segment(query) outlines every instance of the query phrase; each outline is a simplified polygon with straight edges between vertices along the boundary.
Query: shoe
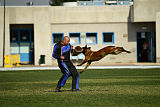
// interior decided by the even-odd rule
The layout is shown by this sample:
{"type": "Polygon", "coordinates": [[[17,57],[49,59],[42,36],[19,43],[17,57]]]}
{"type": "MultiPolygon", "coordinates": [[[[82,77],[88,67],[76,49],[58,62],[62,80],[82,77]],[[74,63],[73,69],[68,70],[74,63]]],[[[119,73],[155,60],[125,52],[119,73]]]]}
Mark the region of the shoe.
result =
{"type": "Polygon", "coordinates": [[[73,92],[77,91],[81,91],[78,89],[72,89],[73,92]]]}
{"type": "Polygon", "coordinates": [[[57,87],[55,91],[56,92],[61,92],[60,88],[57,87]]]}

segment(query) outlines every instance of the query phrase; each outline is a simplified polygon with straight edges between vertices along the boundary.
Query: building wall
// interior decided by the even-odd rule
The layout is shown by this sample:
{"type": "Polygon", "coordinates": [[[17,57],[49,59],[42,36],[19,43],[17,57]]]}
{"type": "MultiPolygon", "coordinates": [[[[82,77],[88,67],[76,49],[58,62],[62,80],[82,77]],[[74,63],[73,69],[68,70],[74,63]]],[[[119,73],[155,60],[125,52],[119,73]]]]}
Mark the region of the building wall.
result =
{"type": "MultiPolygon", "coordinates": [[[[118,46],[122,46],[126,49],[131,51],[133,53],[129,54],[123,53],[119,55],[115,56],[113,55],[109,55],[100,61],[93,64],[100,65],[104,65],[107,63],[123,63],[121,62],[129,63],[136,62],[136,31],[144,31],[143,26],[147,26],[146,30],[155,31],[155,23],[130,23],[130,6],[109,6],[77,7],[64,7],[60,6],[56,7],[38,7],[30,6],[32,7],[25,6],[27,7],[6,7],[6,50],[5,55],[10,54],[10,31],[9,24],[34,24],[34,37],[35,59],[35,65],[38,65],[39,60],[41,55],[45,55],[45,64],[50,65],[57,66],[56,60],[52,58],[52,52],[53,48],[52,39],[52,33],[63,33],[67,35],[71,32],[77,32],[81,33],[81,46],[85,46],[85,32],[98,32],[98,45],[89,45],[91,49],[95,51],[103,47],[111,45],[118,46]],[[102,32],[114,32],[114,44],[102,44],[102,32]]],[[[4,44],[0,43],[0,66],[2,66],[3,59],[2,55],[3,49],[3,45],[4,44]]],[[[0,7],[0,19],[0,23],[3,23],[3,7],[0,7]]],[[[0,39],[3,40],[3,26],[4,25],[0,24],[1,29],[0,30],[0,39]]]]}
{"type": "Polygon", "coordinates": [[[38,65],[39,60],[40,56],[41,55],[45,55],[45,61],[46,65],[51,65],[52,52],[52,48],[51,46],[52,42],[51,37],[51,33],[50,31],[51,27],[49,21],[50,21],[49,18],[49,8],[39,8],[41,7],[34,9],[34,36],[35,52],[35,65],[38,65]]]}
{"type": "MultiPolygon", "coordinates": [[[[6,51],[8,51],[4,54],[11,54],[9,53],[10,47],[10,43],[9,36],[10,38],[9,29],[9,25],[12,24],[34,24],[34,32],[35,60],[35,65],[38,65],[38,60],[39,62],[40,55],[45,55],[46,61],[46,65],[51,65],[52,63],[52,33],[55,30],[51,31],[52,26],[54,26],[54,24],[63,24],[63,26],[58,29],[64,32],[65,30],[65,33],[68,29],[69,28],[65,29],[66,24],[73,23],[77,26],[79,26],[84,23],[90,24],[95,23],[106,23],[111,22],[109,23],[120,22],[127,22],[128,18],[129,6],[121,6],[115,7],[117,6],[99,7],[101,8],[95,7],[49,7],[51,6],[45,7],[29,7],[25,6],[27,7],[6,7],[6,51]],[[121,15],[121,17],[118,16],[121,15]]],[[[3,11],[3,8],[1,7],[0,11],[3,11]]],[[[1,22],[3,23],[3,18],[1,18],[1,22]]],[[[1,44],[1,52],[2,50],[3,49],[1,44]]],[[[94,50],[97,47],[93,47],[94,50]]],[[[2,58],[1,56],[1,61],[3,61],[2,58]]],[[[81,32],[80,29],[79,32],[81,32]]]]}
{"type": "Polygon", "coordinates": [[[59,6],[57,7],[51,7],[51,12],[49,13],[52,13],[50,19],[51,17],[51,23],[84,23],[101,23],[114,22],[112,23],[121,22],[128,22],[128,19],[130,6],[90,6],[82,7],[84,6],[72,7],[65,7],[59,6]]]}
{"type": "Polygon", "coordinates": [[[9,13],[9,23],[12,24],[33,24],[34,22],[34,13],[35,11],[38,7],[37,8],[25,6],[23,7],[8,7],[9,11],[8,15],[9,13]]]}
{"type": "Polygon", "coordinates": [[[159,10],[160,12],[160,0],[134,0],[134,22],[152,22],[154,21],[155,23],[156,19],[156,14],[159,10]]]}
{"type": "MultiPolygon", "coordinates": [[[[6,42],[6,46],[5,51],[6,49],[5,55],[9,55],[10,53],[10,36],[9,25],[12,24],[34,24],[34,36],[35,56],[35,65],[38,65],[39,63],[40,54],[41,55],[45,55],[46,65],[50,65],[51,59],[51,48],[52,50],[51,43],[52,43],[51,38],[49,14],[49,8],[47,7],[42,8],[42,7],[6,7],[6,42]]],[[[1,54],[2,54],[3,50],[3,46],[2,44],[0,48],[1,50],[1,54]]],[[[3,58],[2,55],[1,56],[1,62],[3,62],[3,58]]],[[[3,19],[3,17],[2,17],[1,18],[1,23],[3,23],[3,19]]],[[[3,9],[1,6],[0,11],[3,11],[3,9]]],[[[2,30],[1,28],[1,32],[3,35],[3,29],[2,30]]],[[[3,38],[2,34],[0,37],[3,38]]],[[[2,28],[3,28],[3,24],[2,25],[1,24],[2,28]]],[[[3,13],[2,15],[0,16],[3,16],[3,13]]],[[[2,67],[2,63],[1,64],[2,67]]]]}
{"type": "Polygon", "coordinates": [[[157,12],[156,19],[156,50],[157,48],[156,52],[157,58],[157,62],[160,63],[160,43],[159,45],[160,41],[160,11],[158,14],[157,12]]]}
{"type": "MultiPolygon", "coordinates": [[[[0,14],[1,12],[0,19],[0,39],[2,42],[0,44],[0,64],[2,67],[3,63],[3,48],[4,44],[3,46],[4,40],[3,42],[4,38],[4,8],[0,7],[0,14]]],[[[10,35],[9,30],[9,13],[8,15],[9,11],[6,7],[5,23],[5,52],[6,56],[8,54],[10,54],[10,47],[9,49],[10,45],[10,41],[9,43],[10,40],[9,35],[10,35]]]]}
{"type": "Polygon", "coordinates": [[[3,33],[4,28],[3,25],[4,19],[3,10],[4,12],[3,8],[0,8],[0,14],[1,12],[0,19],[0,24],[1,22],[0,27],[0,39],[2,42],[0,42],[0,66],[4,65],[3,64],[3,33]]]}
{"type": "MultiPolygon", "coordinates": [[[[94,32],[98,33],[98,44],[96,45],[89,45],[93,51],[99,50],[99,49],[109,45],[120,46],[128,47],[126,45],[128,41],[126,36],[128,32],[127,28],[127,24],[129,15],[130,7],[128,6],[107,6],[103,7],[104,6],[100,7],[52,7],[50,13],[54,13],[51,17],[51,32],[54,33],[64,33],[64,35],[69,35],[69,33],[76,32],[81,33],[81,46],[85,46],[85,33],[88,32],[94,32]],[[114,32],[115,44],[102,44],[102,32],[114,32]],[[121,40],[123,41],[125,42],[121,42],[121,40]]],[[[97,63],[96,62],[93,64],[98,65],[105,65],[106,62],[118,63],[123,62],[136,62],[135,53],[130,54],[130,55],[125,58],[126,60],[120,58],[126,55],[125,53],[120,56],[119,57],[115,56],[106,57],[97,63]],[[128,58],[132,56],[131,60],[128,58]]],[[[54,61],[52,61],[53,65],[57,64],[55,59],[51,59],[54,61]]],[[[129,50],[134,48],[136,47],[131,47],[127,49],[129,50]]],[[[131,42],[129,46],[134,46],[131,42]]]]}

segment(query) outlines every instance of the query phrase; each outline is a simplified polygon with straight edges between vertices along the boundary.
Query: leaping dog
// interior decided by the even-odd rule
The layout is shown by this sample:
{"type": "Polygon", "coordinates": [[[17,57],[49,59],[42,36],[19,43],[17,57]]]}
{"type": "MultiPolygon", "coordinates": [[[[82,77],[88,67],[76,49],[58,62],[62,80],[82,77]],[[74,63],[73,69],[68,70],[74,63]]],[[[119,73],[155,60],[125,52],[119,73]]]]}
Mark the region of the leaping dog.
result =
{"type": "Polygon", "coordinates": [[[117,55],[121,53],[122,52],[131,53],[131,52],[126,50],[122,47],[108,46],[101,49],[97,51],[92,51],[90,48],[92,47],[87,47],[87,44],[86,46],[81,48],[80,46],[75,47],[75,49],[73,49],[71,53],[72,53],[73,56],[76,56],[80,54],[81,53],[83,53],[85,56],[85,58],[83,62],[77,65],[77,66],[81,66],[87,62],[87,64],[84,69],[81,70],[80,73],[84,72],[90,64],[94,61],[98,61],[104,57],[109,54],[117,55]]]}

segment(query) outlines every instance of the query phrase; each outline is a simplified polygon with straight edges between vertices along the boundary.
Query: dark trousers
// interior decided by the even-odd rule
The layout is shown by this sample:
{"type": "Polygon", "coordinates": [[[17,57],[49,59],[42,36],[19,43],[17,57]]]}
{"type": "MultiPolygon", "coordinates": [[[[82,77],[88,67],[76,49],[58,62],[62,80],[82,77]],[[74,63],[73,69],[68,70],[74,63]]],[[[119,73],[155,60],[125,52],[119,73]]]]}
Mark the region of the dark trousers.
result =
{"type": "Polygon", "coordinates": [[[59,87],[59,88],[64,86],[67,80],[71,75],[72,77],[72,89],[79,89],[79,74],[77,70],[73,64],[71,63],[73,62],[59,62],[58,65],[61,70],[61,71],[63,75],[62,76],[58,82],[57,87],[59,87]]]}

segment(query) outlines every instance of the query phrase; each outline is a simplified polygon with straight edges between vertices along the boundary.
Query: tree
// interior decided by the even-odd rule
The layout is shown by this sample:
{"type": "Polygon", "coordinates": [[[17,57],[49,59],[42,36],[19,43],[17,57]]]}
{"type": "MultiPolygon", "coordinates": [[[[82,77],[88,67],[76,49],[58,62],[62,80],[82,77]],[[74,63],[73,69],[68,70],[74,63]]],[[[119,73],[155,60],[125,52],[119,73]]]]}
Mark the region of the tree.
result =
{"type": "Polygon", "coordinates": [[[60,6],[63,1],[64,3],[64,0],[50,0],[49,4],[52,6],[60,6]]]}

